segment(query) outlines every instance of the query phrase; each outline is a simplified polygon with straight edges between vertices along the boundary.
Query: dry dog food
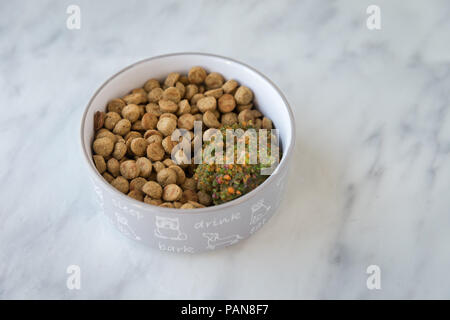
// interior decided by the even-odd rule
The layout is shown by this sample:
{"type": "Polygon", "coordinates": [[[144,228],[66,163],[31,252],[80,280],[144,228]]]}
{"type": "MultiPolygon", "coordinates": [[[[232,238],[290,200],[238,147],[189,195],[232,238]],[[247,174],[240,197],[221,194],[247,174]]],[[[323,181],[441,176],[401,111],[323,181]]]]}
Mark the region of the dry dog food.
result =
{"type": "Polygon", "coordinates": [[[105,180],[118,190],[137,200],[153,205],[171,208],[194,209],[229,201],[250,191],[266,179],[256,172],[260,167],[247,164],[224,165],[196,164],[178,164],[172,160],[172,150],[180,142],[172,141],[171,136],[177,128],[187,130],[194,145],[194,121],[201,121],[203,133],[210,128],[238,128],[273,129],[272,121],[254,108],[252,90],[232,79],[226,80],[220,73],[214,72],[208,73],[203,67],[195,66],[185,76],[175,72],[169,74],[164,80],[150,79],[144,83],[142,88],[136,88],[126,95],[108,102],[104,112],[96,112],[94,118],[95,137],[92,145],[94,165],[105,180]]]}

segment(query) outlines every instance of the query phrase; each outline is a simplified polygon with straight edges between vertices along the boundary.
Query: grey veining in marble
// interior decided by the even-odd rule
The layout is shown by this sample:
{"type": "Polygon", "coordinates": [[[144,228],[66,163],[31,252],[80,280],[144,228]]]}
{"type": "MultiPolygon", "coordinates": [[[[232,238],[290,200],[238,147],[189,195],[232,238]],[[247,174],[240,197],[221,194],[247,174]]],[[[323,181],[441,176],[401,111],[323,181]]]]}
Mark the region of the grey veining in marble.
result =
{"type": "Polygon", "coordinates": [[[233,298],[450,298],[450,196],[450,2],[444,1],[265,1],[128,1],[4,1],[0,6],[0,84],[2,101],[0,123],[1,140],[0,169],[0,298],[80,299],[85,298],[192,298],[196,299],[233,298]],[[80,118],[87,101],[104,80],[123,67],[138,60],[159,54],[182,51],[209,52],[231,57],[251,65],[269,76],[284,92],[294,109],[297,126],[297,144],[286,196],[277,215],[259,232],[247,241],[217,252],[192,256],[168,254],[147,249],[126,239],[112,228],[99,212],[81,161],[78,137],[80,118]],[[369,31],[366,26],[366,9],[372,3],[381,8],[381,30],[369,31]],[[71,3],[81,7],[81,30],[66,29],[66,8],[71,3]],[[381,270],[381,290],[367,290],[366,267],[377,264],[381,270]],[[68,290],[66,267],[73,264],[81,267],[81,290],[68,290]]]}

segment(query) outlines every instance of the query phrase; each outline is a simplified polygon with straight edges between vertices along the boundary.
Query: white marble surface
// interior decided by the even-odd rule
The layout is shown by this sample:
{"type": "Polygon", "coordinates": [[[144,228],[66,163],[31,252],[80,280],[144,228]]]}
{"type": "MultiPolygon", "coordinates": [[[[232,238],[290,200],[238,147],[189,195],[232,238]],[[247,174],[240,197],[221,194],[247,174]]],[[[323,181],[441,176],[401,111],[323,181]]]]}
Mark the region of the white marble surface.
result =
{"type": "Polygon", "coordinates": [[[450,199],[449,195],[450,179],[450,3],[446,1],[401,1],[178,1],[16,1],[2,2],[0,13],[0,85],[2,98],[0,172],[0,298],[78,299],[83,298],[192,298],[196,299],[235,298],[450,298],[450,199]],[[99,212],[80,158],[78,131],[81,114],[90,96],[105,79],[126,65],[149,56],[180,51],[210,52],[235,58],[253,66],[269,76],[283,90],[294,109],[297,123],[297,146],[287,194],[278,213],[259,233],[239,245],[208,254],[190,256],[169,254],[147,249],[126,239],[111,227],[99,212]],[[382,30],[370,32],[366,27],[366,8],[371,3],[381,7],[382,30]],[[77,3],[81,8],[81,30],[66,30],[66,6],[77,3]],[[67,290],[66,285],[66,267],[72,264],[81,266],[81,290],[67,290]],[[366,269],[371,263],[381,267],[381,290],[367,290],[366,269]]]}

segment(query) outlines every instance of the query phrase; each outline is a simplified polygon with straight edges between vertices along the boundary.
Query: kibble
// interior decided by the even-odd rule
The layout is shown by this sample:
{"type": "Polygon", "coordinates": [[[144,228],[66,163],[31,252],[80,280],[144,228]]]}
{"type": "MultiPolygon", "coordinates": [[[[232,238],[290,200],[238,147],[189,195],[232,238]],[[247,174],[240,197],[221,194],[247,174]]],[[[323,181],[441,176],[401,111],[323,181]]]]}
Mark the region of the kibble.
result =
{"type": "Polygon", "coordinates": [[[145,113],[141,121],[143,129],[146,130],[155,129],[158,121],[158,116],[154,115],[156,114],[149,113],[145,113]]]}
{"type": "Polygon", "coordinates": [[[163,190],[161,186],[161,185],[154,181],[147,181],[142,187],[142,191],[146,194],[153,199],[160,199],[162,195],[163,190]]]}
{"type": "Polygon", "coordinates": [[[191,83],[195,84],[199,84],[203,82],[205,79],[207,75],[206,70],[199,66],[198,66],[191,68],[188,74],[188,79],[191,83]]]}
{"type": "Polygon", "coordinates": [[[139,168],[134,160],[126,160],[120,164],[120,173],[124,178],[129,179],[133,179],[139,176],[139,168]]]}
{"type": "Polygon", "coordinates": [[[143,191],[142,188],[147,181],[145,178],[141,177],[137,177],[137,178],[132,179],[129,184],[129,188],[130,190],[134,190],[143,191]]]}
{"type": "Polygon", "coordinates": [[[162,186],[165,186],[169,184],[175,184],[177,180],[177,176],[176,172],[172,169],[168,168],[165,168],[160,171],[159,171],[157,175],[157,179],[158,183],[162,186]]]}
{"type": "Polygon", "coordinates": [[[123,136],[129,132],[130,132],[131,128],[131,122],[127,119],[123,119],[119,121],[118,121],[113,130],[114,133],[123,136]]]}
{"type": "Polygon", "coordinates": [[[224,94],[224,95],[220,97],[218,101],[218,105],[219,111],[223,113],[227,113],[233,111],[236,105],[236,102],[234,98],[231,94],[224,94]]]}
{"type": "Polygon", "coordinates": [[[156,161],[163,160],[165,153],[165,151],[161,144],[162,143],[155,142],[154,143],[150,143],[147,148],[147,157],[152,161],[156,161]]]}
{"type": "Polygon", "coordinates": [[[127,119],[132,123],[138,120],[140,115],[140,110],[137,104],[130,104],[126,106],[125,106],[122,111],[122,117],[125,119],[127,119]]]}
{"type": "Polygon", "coordinates": [[[164,187],[162,198],[163,196],[163,200],[168,201],[176,201],[180,199],[182,195],[182,190],[178,185],[174,184],[169,184],[164,187]]]}
{"type": "Polygon", "coordinates": [[[176,128],[177,124],[177,121],[172,118],[168,117],[163,117],[162,119],[161,117],[157,124],[157,129],[165,136],[171,135],[176,128]]]}
{"type": "Polygon", "coordinates": [[[104,173],[105,172],[107,167],[105,161],[104,157],[100,155],[94,155],[93,158],[95,165],[100,174],[104,173]]]}
{"type": "Polygon", "coordinates": [[[108,172],[114,177],[116,177],[119,175],[120,171],[120,164],[118,160],[114,158],[110,158],[106,163],[108,172]]]}
{"type": "Polygon", "coordinates": [[[149,178],[153,168],[152,163],[148,158],[144,157],[141,157],[136,160],[136,164],[139,169],[139,175],[144,178],[149,178]]]}
{"type": "Polygon", "coordinates": [[[127,179],[122,176],[118,176],[118,177],[114,179],[111,183],[111,185],[121,192],[126,194],[129,190],[129,183],[127,179]]]}
{"type": "Polygon", "coordinates": [[[217,103],[216,99],[213,97],[204,97],[200,99],[199,99],[197,103],[197,105],[200,111],[203,113],[207,111],[212,111],[216,109],[217,103]]]}
{"type": "Polygon", "coordinates": [[[111,139],[106,137],[102,137],[95,140],[93,144],[93,149],[96,154],[105,157],[109,156],[112,152],[114,147],[114,143],[111,139]]]}

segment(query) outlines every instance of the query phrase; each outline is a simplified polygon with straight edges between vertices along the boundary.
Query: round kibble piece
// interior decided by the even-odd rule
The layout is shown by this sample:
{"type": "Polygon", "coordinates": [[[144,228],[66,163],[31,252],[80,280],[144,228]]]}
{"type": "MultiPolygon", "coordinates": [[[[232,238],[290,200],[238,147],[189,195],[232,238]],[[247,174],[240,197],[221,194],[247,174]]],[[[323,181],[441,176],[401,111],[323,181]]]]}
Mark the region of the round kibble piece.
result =
{"type": "Polygon", "coordinates": [[[180,76],[180,74],[175,72],[171,72],[173,73],[169,73],[164,82],[164,85],[167,87],[171,87],[175,86],[176,82],[179,80],[180,76]]]}
{"type": "Polygon", "coordinates": [[[128,180],[121,176],[116,177],[111,183],[112,186],[123,193],[127,194],[129,190],[129,184],[128,180]]]}
{"type": "Polygon", "coordinates": [[[114,147],[114,143],[111,139],[106,137],[95,139],[93,145],[93,149],[95,153],[104,157],[108,157],[112,152],[114,147]]]}
{"type": "Polygon", "coordinates": [[[236,105],[236,102],[234,98],[231,94],[225,94],[219,98],[218,101],[218,107],[219,111],[223,113],[227,113],[233,111],[236,105]]]}
{"type": "Polygon", "coordinates": [[[226,113],[222,115],[221,120],[222,124],[230,126],[238,122],[238,117],[236,113],[232,112],[228,113],[226,113]]]}
{"type": "Polygon", "coordinates": [[[118,98],[114,99],[112,99],[112,100],[108,102],[107,108],[108,112],[115,112],[119,114],[121,114],[121,112],[123,108],[126,104],[122,99],[118,98]]]}
{"type": "Polygon", "coordinates": [[[158,80],[154,79],[148,79],[144,85],[144,89],[148,92],[155,88],[159,88],[160,86],[160,84],[158,80]]]}
{"type": "Polygon", "coordinates": [[[122,98],[128,104],[136,104],[136,105],[147,102],[147,97],[145,93],[141,92],[137,91],[139,92],[132,93],[122,98]]]}
{"type": "Polygon", "coordinates": [[[213,111],[216,109],[217,103],[216,99],[213,97],[204,97],[199,100],[198,99],[197,105],[200,111],[203,113],[207,111],[213,111]]]}
{"type": "Polygon", "coordinates": [[[221,97],[223,94],[223,89],[221,88],[216,88],[218,89],[213,89],[209,90],[204,93],[205,96],[211,96],[217,99],[221,97]]]}
{"type": "Polygon", "coordinates": [[[156,116],[160,116],[162,113],[158,104],[152,102],[152,103],[147,104],[145,107],[145,111],[148,113],[152,114],[156,116]]]}
{"type": "Polygon", "coordinates": [[[123,177],[127,179],[133,179],[139,176],[139,168],[134,160],[126,160],[120,164],[120,172],[123,177]]]}
{"type": "Polygon", "coordinates": [[[154,143],[162,143],[162,137],[159,135],[157,134],[155,134],[150,136],[146,139],[149,144],[154,143]]]}
{"type": "Polygon", "coordinates": [[[182,188],[185,190],[189,190],[196,191],[196,186],[197,184],[194,178],[186,178],[183,184],[182,183],[182,188]]]}
{"type": "Polygon", "coordinates": [[[173,164],[174,165],[169,165],[168,168],[173,170],[175,171],[177,175],[177,179],[176,183],[179,185],[182,185],[185,181],[186,177],[185,173],[183,169],[177,165],[173,164]]]}
{"type": "Polygon", "coordinates": [[[195,66],[190,69],[188,73],[188,79],[191,83],[195,84],[199,84],[203,82],[205,79],[207,75],[206,70],[199,66],[195,66]]]}
{"type": "Polygon", "coordinates": [[[225,93],[232,93],[238,86],[238,82],[234,80],[230,79],[224,83],[222,87],[225,93]]]}
{"type": "Polygon", "coordinates": [[[223,85],[224,81],[222,75],[216,72],[212,72],[206,77],[205,82],[206,86],[210,89],[214,89],[219,88],[223,85]]]}
{"type": "Polygon", "coordinates": [[[187,113],[182,115],[178,118],[178,127],[182,129],[191,130],[194,128],[194,124],[195,118],[192,114],[187,113]]]}
{"type": "Polygon", "coordinates": [[[160,199],[162,195],[163,191],[161,185],[156,182],[152,181],[147,181],[142,187],[142,191],[146,194],[153,199],[160,199]]]}
{"type": "Polygon", "coordinates": [[[180,99],[184,97],[186,91],[185,86],[185,85],[180,82],[177,82],[175,86],[175,88],[179,91],[180,95],[180,99]]]}
{"type": "Polygon", "coordinates": [[[172,118],[166,117],[162,118],[160,118],[157,124],[157,129],[165,136],[171,135],[174,130],[175,130],[177,125],[177,121],[172,118]]]}
{"type": "Polygon", "coordinates": [[[160,100],[159,101],[159,106],[161,111],[167,113],[173,113],[177,112],[178,108],[178,104],[175,102],[171,100],[162,99],[160,100]]]}
{"type": "Polygon", "coordinates": [[[178,142],[174,141],[172,141],[171,136],[166,136],[162,141],[162,143],[161,143],[166,153],[170,154],[174,146],[178,144],[178,142]]]}
{"type": "Polygon", "coordinates": [[[182,194],[182,196],[180,200],[183,203],[185,203],[189,201],[198,201],[198,196],[196,192],[191,190],[184,190],[182,194]]]}
{"type": "Polygon", "coordinates": [[[148,158],[144,157],[141,157],[136,160],[136,165],[138,166],[140,174],[139,172],[139,174],[141,177],[148,178],[150,175],[152,171],[152,164],[150,160],[148,158]]]}
{"type": "Polygon", "coordinates": [[[155,129],[158,121],[158,117],[156,115],[149,113],[145,113],[141,120],[141,123],[144,130],[146,130],[155,129]]]}
{"type": "Polygon", "coordinates": [[[115,159],[120,160],[126,155],[127,149],[126,144],[122,141],[120,141],[115,144],[114,149],[112,155],[115,159]]]}
{"type": "Polygon", "coordinates": [[[153,88],[148,94],[148,101],[152,103],[156,103],[157,102],[162,98],[163,94],[163,90],[160,88],[153,88]]]}
{"type": "Polygon", "coordinates": [[[116,135],[107,129],[103,128],[99,129],[101,130],[98,130],[95,136],[95,139],[101,138],[105,137],[108,138],[115,143],[117,140],[117,139],[116,135]]]}
{"type": "Polygon", "coordinates": [[[178,103],[181,99],[181,95],[178,89],[174,87],[170,87],[163,91],[163,99],[173,101],[174,103],[178,103]]]}
{"type": "MultiPolygon", "coordinates": [[[[207,206],[211,204],[212,203],[212,199],[210,195],[207,193],[203,191],[198,191],[197,194],[198,198],[198,202],[203,205],[207,206]]],[[[196,201],[195,199],[194,201],[196,201]]]]}
{"type": "Polygon", "coordinates": [[[161,144],[156,142],[148,145],[147,150],[147,157],[152,161],[159,161],[163,159],[165,154],[165,151],[161,144]]]}
{"type": "Polygon", "coordinates": [[[142,192],[137,190],[131,190],[128,194],[128,196],[134,199],[139,201],[143,201],[144,200],[144,196],[142,192]]]}
{"type": "Polygon", "coordinates": [[[163,200],[168,201],[176,201],[180,199],[182,195],[182,190],[178,185],[174,184],[169,184],[164,187],[162,198],[163,196],[163,200]]]}
{"type": "Polygon", "coordinates": [[[261,125],[263,129],[272,129],[273,127],[272,121],[268,118],[264,117],[262,120],[262,125],[261,125]]]}
{"type": "Polygon", "coordinates": [[[114,133],[123,136],[130,132],[131,126],[131,122],[127,119],[123,119],[118,122],[117,123],[113,130],[114,133]]]}
{"type": "Polygon", "coordinates": [[[106,181],[111,184],[114,179],[114,177],[110,174],[108,172],[104,172],[102,176],[103,176],[106,181]]]}
{"type": "Polygon", "coordinates": [[[203,123],[209,128],[218,128],[220,127],[220,123],[217,119],[213,112],[209,111],[206,111],[203,115],[203,123]]]}
{"type": "Polygon", "coordinates": [[[100,174],[104,173],[105,172],[107,167],[106,164],[104,157],[100,155],[94,155],[93,158],[95,165],[100,174]]]}
{"type": "Polygon", "coordinates": [[[131,180],[129,184],[129,189],[131,190],[135,190],[142,191],[142,188],[145,183],[147,183],[147,181],[145,178],[141,177],[137,177],[137,178],[131,180]]]}
{"type": "Polygon", "coordinates": [[[164,170],[165,166],[161,161],[157,161],[153,163],[153,167],[158,174],[163,168],[164,170]]]}
{"type": "Polygon", "coordinates": [[[105,115],[104,124],[105,128],[110,129],[108,130],[113,130],[118,121],[119,121],[123,118],[116,112],[109,112],[105,115]]]}
{"type": "Polygon", "coordinates": [[[140,157],[145,155],[148,144],[147,140],[146,140],[143,138],[136,138],[132,140],[131,143],[130,147],[133,154],[140,157]]]}
{"type": "Polygon", "coordinates": [[[185,98],[189,100],[196,94],[197,94],[199,90],[198,91],[198,86],[194,84],[190,84],[185,87],[185,98]]]}
{"type": "Polygon", "coordinates": [[[138,120],[140,116],[140,109],[138,105],[134,104],[129,104],[123,108],[122,113],[123,118],[127,119],[132,123],[138,120]]]}
{"type": "Polygon", "coordinates": [[[191,108],[188,100],[186,99],[182,100],[178,103],[178,108],[177,115],[180,116],[184,114],[187,114],[191,112],[191,108]]]}
{"type": "Polygon", "coordinates": [[[253,110],[243,110],[243,111],[239,113],[238,118],[239,123],[243,124],[248,122],[249,121],[254,121],[254,115],[251,111],[253,110]]]}
{"type": "Polygon", "coordinates": [[[190,99],[191,107],[194,106],[196,106],[198,101],[203,98],[205,97],[202,93],[198,93],[196,94],[190,99]]]}
{"type": "Polygon", "coordinates": [[[253,93],[249,88],[244,86],[240,86],[237,90],[235,94],[235,98],[237,103],[243,105],[249,104],[252,101],[253,97],[253,93]]]}
{"type": "Polygon", "coordinates": [[[165,168],[160,171],[159,171],[157,175],[157,179],[158,183],[164,186],[171,184],[175,184],[177,180],[177,176],[176,172],[172,169],[168,168],[165,168]]]}
{"type": "Polygon", "coordinates": [[[114,158],[110,158],[107,163],[107,168],[109,172],[113,177],[117,177],[119,175],[120,171],[120,165],[118,160],[114,158]]]}

